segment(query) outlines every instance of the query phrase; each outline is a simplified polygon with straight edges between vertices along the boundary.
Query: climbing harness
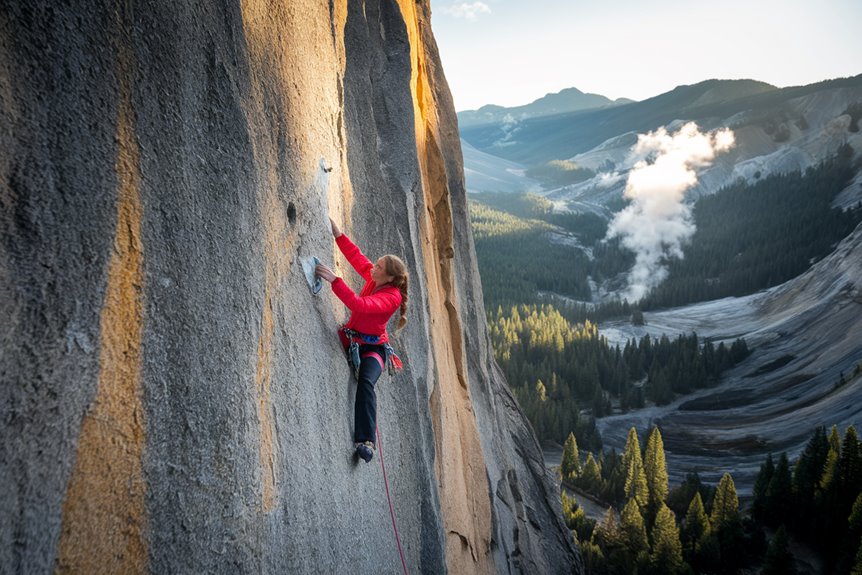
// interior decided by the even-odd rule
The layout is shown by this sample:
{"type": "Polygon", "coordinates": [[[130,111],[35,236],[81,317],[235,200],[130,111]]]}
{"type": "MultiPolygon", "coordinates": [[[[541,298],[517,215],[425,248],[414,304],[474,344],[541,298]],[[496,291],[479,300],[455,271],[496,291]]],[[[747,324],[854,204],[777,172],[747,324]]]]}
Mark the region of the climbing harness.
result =
{"type": "MultiPolygon", "coordinates": [[[[372,345],[380,345],[380,336],[364,334],[342,326],[342,331],[349,341],[348,354],[348,361],[352,367],[355,378],[359,380],[359,369],[361,360],[360,355],[360,341],[365,344],[372,345]]],[[[396,370],[400,370],[404,367],[401,361],[390,344],[387,342],[382,344],[385,350],[385,355],[384,362],[388,367],[388,372],[391,377],[396,370]]]]}
{"type": "Polygon", "coordinates": [[[382,446],[380,438],[379,426],[376,426],[377,442],[377,447],[381,464],[388,503],[397,546],[401,560],[403,569],[405,575],[408,575],[406,564],[397,528],[391,499],[388,485],[388,481],[383,457],[382,446]]]}

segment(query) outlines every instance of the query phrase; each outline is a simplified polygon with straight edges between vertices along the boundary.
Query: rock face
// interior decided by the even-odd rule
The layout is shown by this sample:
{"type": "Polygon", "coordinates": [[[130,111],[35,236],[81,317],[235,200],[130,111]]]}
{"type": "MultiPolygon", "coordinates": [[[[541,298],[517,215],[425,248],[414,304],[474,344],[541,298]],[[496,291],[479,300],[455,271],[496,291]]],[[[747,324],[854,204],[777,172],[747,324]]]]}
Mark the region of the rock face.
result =
{"type": "Polygon", "coordinates": [[[406,566],[413,573],[577,573],[583,568],[559,515],[558,491],[544,467],[534,435],[509,392],[490,351],[468,218],[455,114],[432,38],[428,3],[407,0],[249,1],[135,5],[92,2],[86,10],[45,2],[21,2],[0,8],[0,376],[0,562],[9,572],[302,573],[318,572],[393,573],[401,569],[379,456],[369,466],[352,459],[352,405],[355,386],[334,333],[347,312],[330,290],[311,296],[302,271],[302,260],[316,254],[358,289],[360,281],[334,247],[326,218],[333,217],[370,256],[398,253],[411,270],[409,324],[392,339],[407,368],[378,383],[379,438],[406,566]]]}

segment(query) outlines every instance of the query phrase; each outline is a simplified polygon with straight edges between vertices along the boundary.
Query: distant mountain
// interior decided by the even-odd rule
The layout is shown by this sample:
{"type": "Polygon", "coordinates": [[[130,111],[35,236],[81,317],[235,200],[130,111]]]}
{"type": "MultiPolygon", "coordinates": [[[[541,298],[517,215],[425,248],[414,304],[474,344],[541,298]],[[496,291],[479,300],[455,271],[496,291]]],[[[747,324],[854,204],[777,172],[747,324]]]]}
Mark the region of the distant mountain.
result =
{"type": "Polygon", "coordinates": [[[465,182],[468,193],[491,191],[513,193],[526,192],[530,191],[535,192],[541,189],[539,183],[525,175],[526,168],[521,165],[478,150],[462,139],[461,143],[464,162],[465,182]]]}
{"type": "Polygon", "coordinates": [[[457,114],[460,128],[500,123],[504,123],[528,119],[591,109],[620,105],[635,102],[624,98],[613,100],[601,95],[584,93],[575,88],[569,88],[556,93],[551,93],[526,105],[514,107],[505,107],[494,105],[486,105],[477,110],[462,111],[457,114]]]}
{"type": "MultiPolygon", "coordinates": [[[[780,89],[765,83],[751,80],[710,80],[690,86],[680,86],[669,92],[644,101],[611,108],[597,109],[461,129],[462,140],[486,153],[530,167],[543,165],[552,160],[568,160],[577,167],[597,173],[592,179],[545,192],[551,199],[600,204],[619,198],[625,184],[631,148],[639,135],[663,127],[672,131],[688,121],[694,121],[704,130],[728,127],[735,132],[736,145],[730,152],[719,156],[711,167],[699,172],[698,183],[689,193],[694,196],[711,193],[739,179],[752,183],[771,174],[805,170],[833,154],[842,143],[850,143],[857,155],[862,155],[862,74],[856,77],[831,80],[805,86],[780,89]]],[[[861,174],[835,202],[845,208],[862,200],[861,174]]],[[[483,169],[466,158],[465,169],[483,169]]]]}
{"type": "Polygon", "coordinates": [[[796,95],[797,88],[778,89],[768,84],[751,80],[708,80],[694,85],[680,86],[669,92],[640,102],[606,108],[574,111],[550,117],[538,117],[477,125],[460,125],[461,137],[478,149],[510,160],[532,165],[556,159],[564,159],[589,150],[611,138],[631,131],[646,132],[667,124],[676,119],[700,120],[721,120],[749,107],[768,107],[796,95]]]}

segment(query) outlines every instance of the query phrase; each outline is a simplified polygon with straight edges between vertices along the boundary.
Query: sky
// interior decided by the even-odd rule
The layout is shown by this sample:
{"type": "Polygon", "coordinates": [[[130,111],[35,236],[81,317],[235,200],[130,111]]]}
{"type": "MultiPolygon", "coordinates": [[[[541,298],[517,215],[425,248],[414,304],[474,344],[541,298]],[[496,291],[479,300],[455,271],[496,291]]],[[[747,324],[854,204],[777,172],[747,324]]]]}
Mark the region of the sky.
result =
{"type": "Polygon", "coordinates": [[[549,93],[572,87],[614,99],[623,97],[641,101],[679,86],[709,79],[754,79],[782,87],[808,84],[827,79],[862,74],[862,0],[659,0],[431,0],[432,26],[457,111],[495,104],[509,107],[526,104],[549,93]]]}

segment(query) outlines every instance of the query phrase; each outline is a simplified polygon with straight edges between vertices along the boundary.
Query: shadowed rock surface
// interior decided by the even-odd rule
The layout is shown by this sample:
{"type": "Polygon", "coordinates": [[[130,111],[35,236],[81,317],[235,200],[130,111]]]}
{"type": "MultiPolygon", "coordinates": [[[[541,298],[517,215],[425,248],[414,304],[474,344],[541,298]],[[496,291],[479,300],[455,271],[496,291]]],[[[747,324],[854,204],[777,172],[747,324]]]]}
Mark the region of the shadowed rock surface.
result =
{"type": "Polygon", "coordinates": [[[248,2],[57,5],[52,2],[20,2],[0,7],[0,357],[0,564],[10,572],[299,573],[392,573],[401,570],[378,459],[365,466],[351,457],[353,383],[334,332],[347,314],[327,286],[319,296],[310,295],[300,262],[315,254],[358,289],[360,281],[334,247],[327,219],[331,215],[370,256],[399,253],[411,272],[409,324],[392,339],[407,369],[377,384],[380,438],[407,567],[413,573],[581,573],[583,564],[560,517],[557,485],[545,469],[534,434],[517,406],[491,354],[468,219],[455,114],[433,40],[428,3],[405,0],[248,2]]]}

